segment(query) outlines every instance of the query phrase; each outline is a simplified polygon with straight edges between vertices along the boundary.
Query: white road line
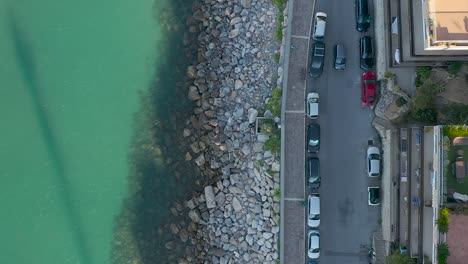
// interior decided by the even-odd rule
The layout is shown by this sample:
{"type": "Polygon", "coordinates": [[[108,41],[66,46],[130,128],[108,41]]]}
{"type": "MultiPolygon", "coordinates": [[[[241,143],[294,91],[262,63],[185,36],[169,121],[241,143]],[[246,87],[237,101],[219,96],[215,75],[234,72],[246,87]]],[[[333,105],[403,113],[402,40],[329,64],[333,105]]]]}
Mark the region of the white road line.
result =
{"type": "Polygon", "coordinates": [[[284,198],[285,201],[301,201],[301,202],[305,200],[302,198],[284,198]]]}
{"type": "Polygon", "coordinates": [[[291,38],[296,38],[309,40],[310,37],[308,36],[295,35],[291,35],[291,38]]]}
{"type": "Polygon", "coordinates": [[[289,113],[293,113],[304,114],[305,115],[306,114],[304,110],[288,110],[284,112],[288,114],[289,113]]]}

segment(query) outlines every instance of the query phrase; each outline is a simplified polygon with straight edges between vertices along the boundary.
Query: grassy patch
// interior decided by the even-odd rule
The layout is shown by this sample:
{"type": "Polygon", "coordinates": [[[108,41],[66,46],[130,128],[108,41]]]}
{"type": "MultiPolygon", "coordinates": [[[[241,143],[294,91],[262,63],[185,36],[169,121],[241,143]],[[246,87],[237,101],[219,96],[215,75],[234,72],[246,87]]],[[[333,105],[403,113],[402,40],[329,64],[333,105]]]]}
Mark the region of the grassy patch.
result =
{"type": "Polygon", "coordinates": [[[263,106],[266,110],[270,110],[273,115],[276,116],[280,116],[281,112],[281,104],[282,90],[278,87],[274,89],[273,88],[271,97],[269,99],[268,103],[267,103],[263,106]]]}
{"type": "Polygon", "coordinates": [[[457,75],[460,71],[460,70],[463,65],[463,63],[461,62],[450,62],[450,63],[447,70],[450,74],[455,75],[457,75]]]}
{"type": "Polygon", "coordinates": [[[439,264],[447,264],[447,259],[450,254],[448,244],[446,243],[439,243],[437,246],[437,259],[439,264]]]}
{"type": "Polygon", "coordinates": [[[283,37],[283,33],[282,32],[283,28],[283,24],[284,20],[283,12],[286,6],[287,0],[272,0],[273,4],[278,8],[279,13],[277,21],[277,24],[275,32],[275,39],[279,41],[281,41],[283,37]]]}
{"type": "Polygon", "coordinates": [[[441,109],[441,111],[445,116],[447,120],[446,121],[447,124],[464,124],[468,123],[468,105],[453,103],[451,103],[441,109]]]}
{"type": "Polygon", "coordinates": [[[275,62],[278,63],[279,63],[280,59],[280,53],[275,53],[274,58],[275,62]]]}
{"type": "Polygon", "coordinates": [[[270,151],[270,152],[276,156],[278,156],[280,152],[281,148],[281,138],[280,133],[278,130],[277,132],[270,136],[270,138],[266,141],[264,145],[265,149],[270,151]]]}
{"type": "Polygon", "coordinates": [[[280,198],[281,194],[280,188],[276,188],[274,191],[274,192],[273,196],[277,198],[280,198]]]}
{"type": "Polygon", "coordinates": [[[448,172],[446,176],[447,180],[447,185],[448,189],[451,189],[459,193],[468,195],[468,179],[464,182],[462,183],[458,182],[456,178],[455,173],[453,166],[455,160],[458,155],[456,154],[457,150],[463,150],[464,152],[463,157],[466,162],[468,162],[468,146],[451,146],[448,152],[449,168],[448,172]]]}

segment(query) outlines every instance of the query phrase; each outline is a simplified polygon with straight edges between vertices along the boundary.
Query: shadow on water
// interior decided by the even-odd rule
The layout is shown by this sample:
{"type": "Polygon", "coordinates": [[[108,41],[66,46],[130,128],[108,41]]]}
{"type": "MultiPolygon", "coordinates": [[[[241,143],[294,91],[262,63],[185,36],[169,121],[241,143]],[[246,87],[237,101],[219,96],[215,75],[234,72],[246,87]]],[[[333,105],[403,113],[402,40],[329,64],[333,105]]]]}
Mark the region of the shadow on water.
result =
{"type": "Polygon", "coordinates": [[[59,146],[46,108],[42,107],[47,104],[45,104],[37,78],[36,71],[36,64],[34,60],[33,48],[31,47],[25,32],[21,29],[17,22],[15,14],[10,6],[7,10],[7,22],[14,47],[16,58],[18,62],[20,72],[26,84],[25,86],[30,96],[33,108],[34,108],[41,135],[44,141],[50,158],[53,162],[55,180],[59,188],[57,188],[65,209],[66,217],[73,232],[73,240],[79,259],[79,263],[88,264],[93,264],[92,258],[86,240],[83,225],[72,195],[72,190],[62,153],[59,146]]]}
{"type": "MultiPolygon", "coordinates": [[[[115,218],[112,260],[112,264],[130,263],[153,264],[177,263],[177,258],[185,254],[186,247],[191,243],[185,245],[172,235],[167,225],[173,223],[177,224],[190,222],[184,214],[174,215],[170,209],[176,203],[189,199],[194,191],[200,192],[200,185],[195,185],[196,180],[200,180],[198,167],[192,162],[185,161],[185,155],[188,147],[183,139],[182,132],[185,125],[185,121],[193,111],[194,104],[187,99],[188,84],[185,71],[190,61],[186,56],[184,49],[183,40],[186,25],[185,20],[190,13],[193,0],[171,0],[169,7],[162,10],[155,10],[157,19],[162,26],[168,25],[169,30],[164,33],[164,46],[167,47],[155,73],[155,80],[147,93],[141,95],[142,108],[135,118],[135,133],[129,160],[131,167],[128,178],[129,188],[129,199],[123,204],[120,214],[115,218]]],[[[197,51],[196,47],[191,50],[193,60],[197,51]]]]}

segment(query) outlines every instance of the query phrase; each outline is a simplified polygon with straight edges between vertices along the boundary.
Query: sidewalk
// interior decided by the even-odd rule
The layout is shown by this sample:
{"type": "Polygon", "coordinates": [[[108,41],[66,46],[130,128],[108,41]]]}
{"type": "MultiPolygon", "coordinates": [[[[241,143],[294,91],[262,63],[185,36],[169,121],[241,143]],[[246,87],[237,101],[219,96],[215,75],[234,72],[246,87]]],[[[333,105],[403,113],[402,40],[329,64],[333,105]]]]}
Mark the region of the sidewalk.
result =
{"type": "Polygon", "coordinates": [[[307,61],[309,56],[308,51],[312,18],[315,1],[305,0],[289,0],[287,6],[287,18],[286,37],[284,49],[285,58],[282,107],[281,178],[281,196],[280,257],[281,263],[292,264],[304,264],[306,260],[306,238],[305,207],[300,203],[306,200],[305,184],[305,107],[304,102],[306,90],[306,77],[307,61]]]}

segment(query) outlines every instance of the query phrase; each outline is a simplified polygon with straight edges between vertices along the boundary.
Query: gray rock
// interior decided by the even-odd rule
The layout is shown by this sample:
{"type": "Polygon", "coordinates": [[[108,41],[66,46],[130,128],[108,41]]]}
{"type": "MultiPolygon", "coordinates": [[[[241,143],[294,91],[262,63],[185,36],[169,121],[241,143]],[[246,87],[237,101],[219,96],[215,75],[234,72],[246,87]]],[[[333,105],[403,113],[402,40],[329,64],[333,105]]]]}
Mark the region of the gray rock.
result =
{"type": "Polygon", "coordinates": [[[191,135],[191,133],[190,129],[186,128],[183,130],[183,136],[186,137],[187,137],[191,135]]]}
{"type": "Polygon", "coordinates": [[[257,141],[260,142],[264,143],[265,142],[269,139],[269,136],[264,134],[257,134],[257,141]]]}
{"type": "Polygon", "coordinates": [[[178,234],[179,232],[179,230],[178,226],[173,223],[170,224],[170,229],[173,234],[178,234]]]}
{"type": "Polygon", "coordinates": [[[207,207],[209,209],[215,208],[216,206],[216,202],[213,187],[211,186],[206,186],[204,189],[205,198],[207,207]]]}
{"type": "Polygon", "coordinates": [[[244,144],[242,148],[242,153],[245,155],[243,156],[247,156],[250,155],[251,151],[251,149],[249,145],[245,144],[244,144]]]}
{"type": "Polygon", "coordinates": [[[243,87],[244,85],[244,83],[240,80],[238,79],[235,81],[234,88],[237,90],[243,87]]]}
{"type": "Polygon", "coordinates": [[[202,220],[201,219],[199,212],[196,210],[190,210],[188,214],[189,217],[193,222],[198,223],[202,220]]]}
{"type": "Polygon", "coordinates": [[[249,122],[246,121],[246,122],[241,123],[239,129],[240,127],[240,131],[247,131],[250,125],[249,122]]]}
{"type": "MultiPolygon", "coordinates": [[[[215,197],[216,204],[220,206],[224,204],[225,200],[225,194],[223,192],[219,192],[215,197]]],[[[223,186],[222,183],[221,186],[223,186]]]]}
{"type": "Polygon", "coordinates": [[[182,229],[181,231],[180,229],[179,236],[182,242],[184,242],[184,243],[188,241],[189,236],[188,232],[184,229],[182,229]]]}
{"type": "Polygon", "coordinates": [[[273,234],[268,232],[264,232],[263,234],[263,238],[267,240],[271,238],[272,238],[273,234]]]}
{"type": "Polygon", "coordinates": [[[234,29],[230,31],[228,37],[230,38],[234,38],[238,36],[239,34],[239,29],[234,29]]]}
{"type": "Polygon", "coordinates": [[[250,108],[248,111],[248,122],[251,124],[255,123],[258,115],[258,111],[256,109],[250,108]]]}
{"type": "Polygon", "coordinates": [[[192,160],[192,157],[190,153],[188,151],[185,156],[185,160],[188,161],[192,160]]]}
{"type": "Polygon", "coordinates": [[[194,79],[197,78],[197,70],[195,66],[189,66],[187,69],[187,75],[190,79],[194,79]]]}
{"type": "Polygon", "coordinates": [[[245,8],[250,8],[251,6],[251,0],[241,0],[241,5],[245,8]]]}
{"type": "Polygon", "coordinates": [[[241,204],[237,198],[235,196],[232,201],[232,206],[235,212],[239,212],[242,211],[243,208],[241,204]]]}
{"type": "Polygon", "coordinates": [[[234,17],[236,18],[233,18],[230,22],[231,25],[235,25],[241,22],[243,20],[239,17],[234,17]]]}
{"type": "Polygon", "coordinates": [[[206,161],[204,157],[204,154],[203,153],[201,154],[194,160],[197,165],[198,167],[199,165],[199,167],[204,165],[206,161]]]}
{"type": "Polygon", "coordinates": [[[193,209],[196,207],[195,203],[193,199],[191,199],[187,201],[186,204],[187,207],[192,210],[193,209]]]}
{"type": "Polygon", "coordinates": [[[197,100],[201,98],[197,87],[195,86],[190,86],[189,89],[188,94],[188,98],[193,101],[197,100]]]}

